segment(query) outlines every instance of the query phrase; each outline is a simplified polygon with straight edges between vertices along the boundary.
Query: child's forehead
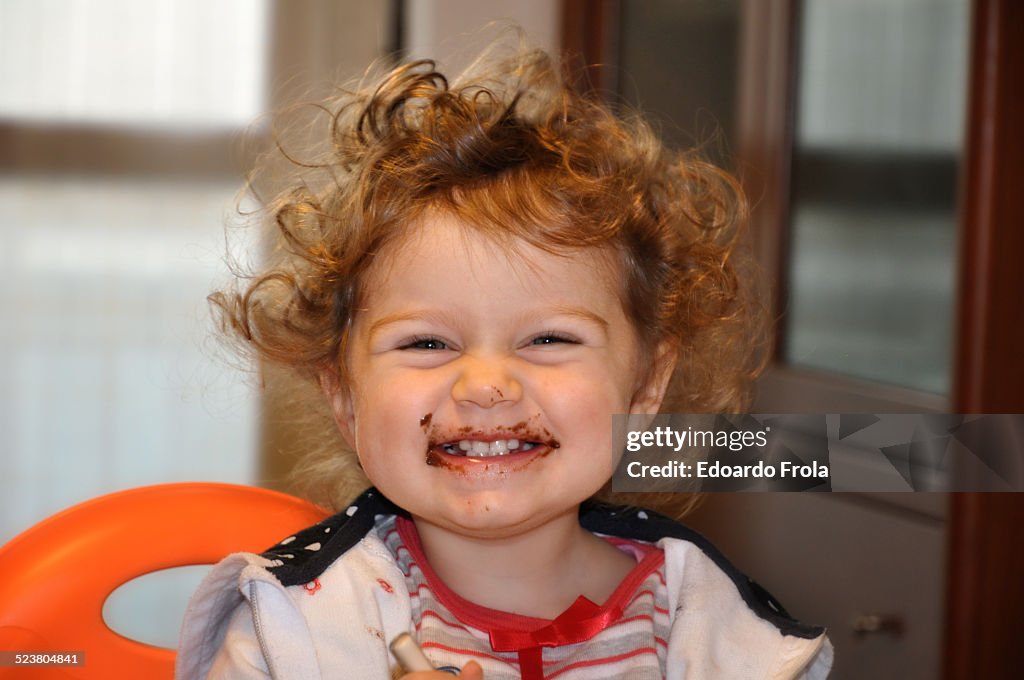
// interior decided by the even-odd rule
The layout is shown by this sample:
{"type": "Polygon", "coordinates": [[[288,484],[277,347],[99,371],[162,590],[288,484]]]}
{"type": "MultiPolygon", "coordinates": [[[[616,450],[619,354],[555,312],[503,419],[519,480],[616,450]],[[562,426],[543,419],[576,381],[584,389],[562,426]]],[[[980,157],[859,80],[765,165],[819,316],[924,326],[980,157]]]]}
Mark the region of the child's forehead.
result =
{"type": "Polygon", "coordinates": [[[376,284],[384,284],[395,275],[397,269],[426,257],[443,258],[452,266],[463,270],[469,275],[475,274],[482,267],[492,266],[496,262],[506,265],[513,274],[530,279],[544,269],[548,274],[583,269],[590,273],[594,283],[599,283],[619,292],[623,278],[621,263],[614,249],[608,246],[559,247],[544,240],[544,225],[532,225],[514,230],[497,225],[477,223],[449,211],[431,209],[410,220],[389,244],[379,252],[368,272],[369,279],[376,284]]]}

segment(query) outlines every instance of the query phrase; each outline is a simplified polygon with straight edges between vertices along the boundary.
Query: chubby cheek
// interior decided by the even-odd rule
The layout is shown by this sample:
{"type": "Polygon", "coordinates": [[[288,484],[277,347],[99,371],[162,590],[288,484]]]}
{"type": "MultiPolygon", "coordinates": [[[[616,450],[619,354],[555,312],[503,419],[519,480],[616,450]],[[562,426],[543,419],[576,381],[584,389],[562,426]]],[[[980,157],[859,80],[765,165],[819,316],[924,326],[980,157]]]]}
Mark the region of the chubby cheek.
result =
{"type": "Polygon", "coordinates": [[[590,412],[600,412],[605,416],[627,409],[631,399],[631,382],[617,371],[600,370],[608,367],[595,367],[590,371],[574,371],[555,376],[547,382],[544,394],[549,395],[563,405],[568,405],[571,410],[590,412]]]}
{"type": "Polygon", "coordinates": [[[603,454],[606,450],[610,451],[612,414],[628,412],[629,399],[610,376],[607,381],[562,381],[547,392],[545,403],[540,405],[550,419],[557,432],[564,436],[574,432],[580,446],[568,449],[589,456],[597,452],[603,454]]]}
{"type": "Polygon", "coordinates": [[[398,381],[376,382],[377,389],[359,394],[353,401],[352,422],[352,432],[360,462],[366,470],[394,462],[396,458],[412,454],[425,455],[425,433],[434,405],[422,385],[406,385],[398,381]]]}
{"type": "Polygon", "coordinates": [[[395,487],[395,483],[404,480],[412,464],[425,462],[425,447],[410,433],[408,427],[401,430],[385,416],[371,421],[362,421],[356,436],[356,446],[357,456],[363,471],[372,484],[387,493],[395,487]]]}

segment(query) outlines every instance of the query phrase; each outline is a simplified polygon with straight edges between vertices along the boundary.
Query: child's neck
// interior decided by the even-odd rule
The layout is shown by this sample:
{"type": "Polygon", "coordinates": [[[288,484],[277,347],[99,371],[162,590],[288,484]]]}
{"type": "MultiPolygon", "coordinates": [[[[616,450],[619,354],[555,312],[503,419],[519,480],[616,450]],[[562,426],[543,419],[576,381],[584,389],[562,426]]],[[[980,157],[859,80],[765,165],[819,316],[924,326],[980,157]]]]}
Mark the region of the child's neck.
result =
{"type": "Polygon", "coordinates": [[[578,523],[577,511],[574,507],[571,511],[529,531],[501,538],[480,538],[461,535],[418,518],[414,519],[424,551],[432,568],[448,587],[462,597],[480,606],[537,618],[552,619],[564,612],[581,594],[597,604],[603,604],[636,563],[632,558],[582,528],[578,523]]]}

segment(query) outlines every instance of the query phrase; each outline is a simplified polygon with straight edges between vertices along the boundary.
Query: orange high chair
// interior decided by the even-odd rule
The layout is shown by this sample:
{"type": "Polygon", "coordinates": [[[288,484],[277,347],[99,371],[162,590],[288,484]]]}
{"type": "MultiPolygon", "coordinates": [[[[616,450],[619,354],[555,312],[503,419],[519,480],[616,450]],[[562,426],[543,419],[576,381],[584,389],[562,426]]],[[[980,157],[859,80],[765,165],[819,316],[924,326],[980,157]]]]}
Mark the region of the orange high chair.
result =
{"type": "Polygon", "coordinates": [[[84,652],[84,665],[40,668],[0,667],[0,678],[15,680],[31,678],[92,679],[114,680],[120,678],[159,680],[172,678],[175,652],[129,639],[109,629],[101,615],[107,596],[128,580],[166,568],[214,563],[234,551],[263,551],[282,537],[327,517],[326,511],[300,499],[266,489],[214,483],[177,483],[133,489],[99,497],[61,512],[28,529],[0,549],[0,651],[84,652]]]}

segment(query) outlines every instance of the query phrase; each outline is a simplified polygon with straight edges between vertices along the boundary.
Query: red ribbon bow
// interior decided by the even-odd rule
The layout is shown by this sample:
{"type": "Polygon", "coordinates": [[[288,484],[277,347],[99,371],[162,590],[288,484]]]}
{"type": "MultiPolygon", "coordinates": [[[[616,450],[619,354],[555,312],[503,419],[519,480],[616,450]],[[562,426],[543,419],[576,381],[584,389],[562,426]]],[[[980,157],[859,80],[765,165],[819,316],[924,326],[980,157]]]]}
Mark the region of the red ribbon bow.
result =
{"type": "Polygon", "coordinates": [[[489,635],[492,649],[501,652],[518,652],[522,680],[543,680],[542,647],[552,647],[579,643],[590,639],[606,628],[622,615],[622,604],[616,605],[602,612],[600,607],[585,597],[580,595],[573,604],[549,624],[533,631],[490,630],[489,635]]]}
{"type": "Polygon", "coordinates": [[[552,647],[579,643],[588,640],[607,627],[615,620],[621,616],[621,604],[602,612],[600,607],[585,597],[580,595],[573,604],[549,624],[533,631],[490,630],[490,642],[493,650],[501,652],[511,652],[533,647],[552,647]]]}

